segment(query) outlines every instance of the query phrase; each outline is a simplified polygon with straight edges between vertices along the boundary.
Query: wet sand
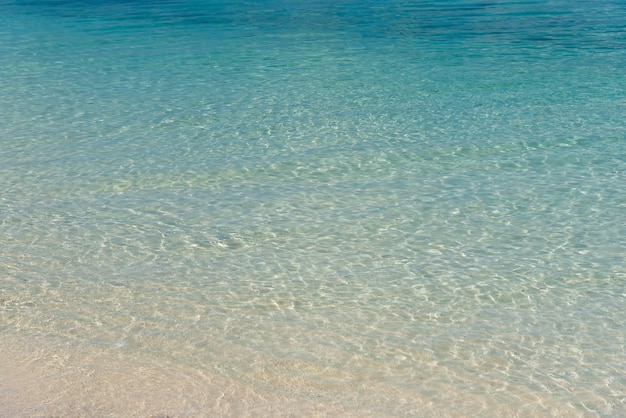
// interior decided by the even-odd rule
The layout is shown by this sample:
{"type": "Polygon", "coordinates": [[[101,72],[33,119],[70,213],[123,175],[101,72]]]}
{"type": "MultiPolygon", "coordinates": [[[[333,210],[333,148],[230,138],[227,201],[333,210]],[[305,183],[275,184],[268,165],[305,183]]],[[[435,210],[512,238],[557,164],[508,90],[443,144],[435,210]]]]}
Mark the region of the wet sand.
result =
{"type": "MultiPolygon", "coordinates": [[[[317,382],[295,384],[287,382],[281,390],[276,390],[276,385],[268,384],[267,390],[240,382],[205,370],[196,370],[148,358],[141,358],[126,352],[114,352],[96,347],[44,346],[27,340],[14,342],[10,347],[0,342],[0,350],[4,353],[0,359],[0,417],[48,417],[52,416],[93,417],[175,417],[183,416],[256,417],[356,417],[429,416],[450,417],[479,415],[484,416],[537,416],[537,409],[532,407],[525,411],[503,403],[482,394],[468,392],[445,395],[450,387],[433,385],[429,389],[433,396],[420,395],[420,390],[387,386],[380,382],[363,382],[362,387],[339,389],[324,388],[317,382]]],[[[560,403],[547,402],[543,406],[560,416],[582,416],[579,411],[560,403]]],[[[529,394],[527,402],[538,401],[529,394]]]]}
{"type": "Polygon", "coordinates": [[[354,411],[314,401],[258,392],[224,377],[181,368],[171,364],[163,365],[149,359],[136,358],[125,354],[116,356],[107,351],[90,348],[37,348],[30,351],[16,350],[15,347],[3,347],[0,364],[0,417],[38,417],[61,416],[99,417],[108,416],[172,417],[183,416],[353,416],[374,415],[373,411],[358,408],[354,411]]]}

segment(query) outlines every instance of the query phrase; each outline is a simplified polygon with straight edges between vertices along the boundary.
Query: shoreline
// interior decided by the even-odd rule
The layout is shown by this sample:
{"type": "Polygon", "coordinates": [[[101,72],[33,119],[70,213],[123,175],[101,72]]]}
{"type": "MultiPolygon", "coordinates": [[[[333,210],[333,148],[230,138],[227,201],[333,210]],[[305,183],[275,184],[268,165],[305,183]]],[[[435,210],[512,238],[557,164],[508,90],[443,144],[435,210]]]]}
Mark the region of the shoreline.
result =
{"type": "Polygon", "coordinates": [[[400,387],[373,380],[361,382],[361,387],[355,387],[355,381],[339,382],[325,387],[321,379],[307,379],[305,375],[294,381],[285,380],[282,387],[271,384],[269,374],[265,391],[256,381],[248,385],[227,377],[153,359],[92,347],[43,347],[40,342],[22,339],[7,347],[6,343],[0,343],[0,348],[5,353],[0,360],[0,417],[96,416],[177,417],[183,416],[258,417],[302,416],[307,417],[370,417],[425,416],[456,417],[478,414],[485,417],[512,416],[539,416],[544,413],[575,417],[585,415],[580,411],[551,397],[535,398],[538,394],[529,391],[517,393],[526,401],[526,407],[517,409],[492,394],[477,393],[470,388],[459,390],[449,383],[434,380],[419,387],[400,387]]]}
{"type": "MultiPolygon", "coordinates": [[[[6,417],[93,416],[130,416],[153,417],[204,416],[210,415],[223,417],[256,416],[363,416],[381,416],[374,411],[361,410],[353,411],[320,402],[267,393],[260,393],[231,379],[202,371],[195,371],[171,364],[160,364],[155,360],[135,357],[126,353],[116,355],[105,350],[84,347],[68,349],[38,347],[30,352],[3,347],[5,352],[0,361],[0,375],[4,376],[0,384],[0,416],[6,417]]],[[[32,341],[25,344],[32,346],[32,341]]]]}

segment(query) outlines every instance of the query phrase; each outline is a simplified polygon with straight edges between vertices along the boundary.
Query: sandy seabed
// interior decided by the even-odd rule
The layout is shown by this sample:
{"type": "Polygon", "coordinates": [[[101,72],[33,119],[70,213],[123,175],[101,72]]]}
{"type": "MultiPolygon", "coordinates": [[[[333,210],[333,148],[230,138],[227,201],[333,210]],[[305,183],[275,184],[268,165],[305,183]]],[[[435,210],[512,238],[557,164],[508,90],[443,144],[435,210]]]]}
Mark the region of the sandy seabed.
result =
{"type": "Polygon", "coordinates": [[[120,416],[149,417],[208,416],[232,417],[249,416],[381,416],[368,408],[347,408],[316,401],[277,394],[259,392],[225,377],[187,369],[170,364],[158,364],[154,360],[134,357],[127,354],[113,354],[109,351],[95,348],[68,349],[44,348],[32,349],[32,342],[28,353],[14,345],[0,349],[3,353],[0,359],[0,417],[48,417],[52,416],[91,417],[120,416]]]}
{"type": "MultiPolygon", "coordinates": [[[[427,391],[438,394],[432,397],[421,394],[419,390],[403,389],[378,382],[364,382],[358,387],[343,386],[327,387],[319,382],[298,379],[298,383],[286,382],[279,391],[271,381],[277,376],[268,375],[267,390],[257,383],[250,385],[209,371],[210,367],[198,370],[148,358],[144,358],[122,351],[115,352],[104,348],[63,346],[51,347],[34,344],[30,341],[14,341],[9,345],[0,341],[0,417],[247,417],[382,417],[405,416],[454,417],[460,416],[527,417],[541,416],[532,394],[521,395],[528,409],[505,404],[489,396],[464,391],[452,392],[449,386],[429,387],[427,391]]],[[[547,403],[540,410],[554,416],[585,416],[569,405],[547,403]]]]}

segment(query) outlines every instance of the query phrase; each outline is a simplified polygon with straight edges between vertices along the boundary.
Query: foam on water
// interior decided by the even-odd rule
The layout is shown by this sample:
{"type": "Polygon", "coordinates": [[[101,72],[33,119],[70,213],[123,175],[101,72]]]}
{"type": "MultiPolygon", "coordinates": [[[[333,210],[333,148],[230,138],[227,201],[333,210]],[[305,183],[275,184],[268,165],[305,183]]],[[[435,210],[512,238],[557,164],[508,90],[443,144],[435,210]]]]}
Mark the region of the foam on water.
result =
{"type": "Polygon", "coordinates": [[[329,415],[333,416],[510,415],[612,416],[626,414],[625,346],[626,124],[624,3],[616,0],[597,5],[586,2],[341,2],[244,4],[225,2],[0,2],[0,284],[0,349],[6,354],[0,364],[0,413],[7,415],[329,415]]]}

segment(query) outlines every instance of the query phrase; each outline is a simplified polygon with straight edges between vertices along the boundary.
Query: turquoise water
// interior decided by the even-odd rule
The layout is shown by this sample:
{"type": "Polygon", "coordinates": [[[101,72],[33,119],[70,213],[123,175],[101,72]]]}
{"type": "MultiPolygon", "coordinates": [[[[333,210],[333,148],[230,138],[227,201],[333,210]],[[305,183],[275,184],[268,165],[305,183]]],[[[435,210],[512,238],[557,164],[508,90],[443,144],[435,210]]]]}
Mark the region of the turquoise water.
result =
{"type": "MultiPolygon", "coordinates": [[[[115,399],[121,396],[107,369],[141,370],[133,382],[145,400],[156,372],[171,395],[163,415],[293,416],[626,416],[626,69],[626,4],[623,0],[595,1],[261,1],[0,1],[0,349],[20,358],[15,368],[44,370],[55,381],[0,382],[0,414],[115,415],[115,399]],[[49,399],[24,389],[60,385],[49,399]]],[[[126,413],[146,414],[128,398],[126,413]]]]}

